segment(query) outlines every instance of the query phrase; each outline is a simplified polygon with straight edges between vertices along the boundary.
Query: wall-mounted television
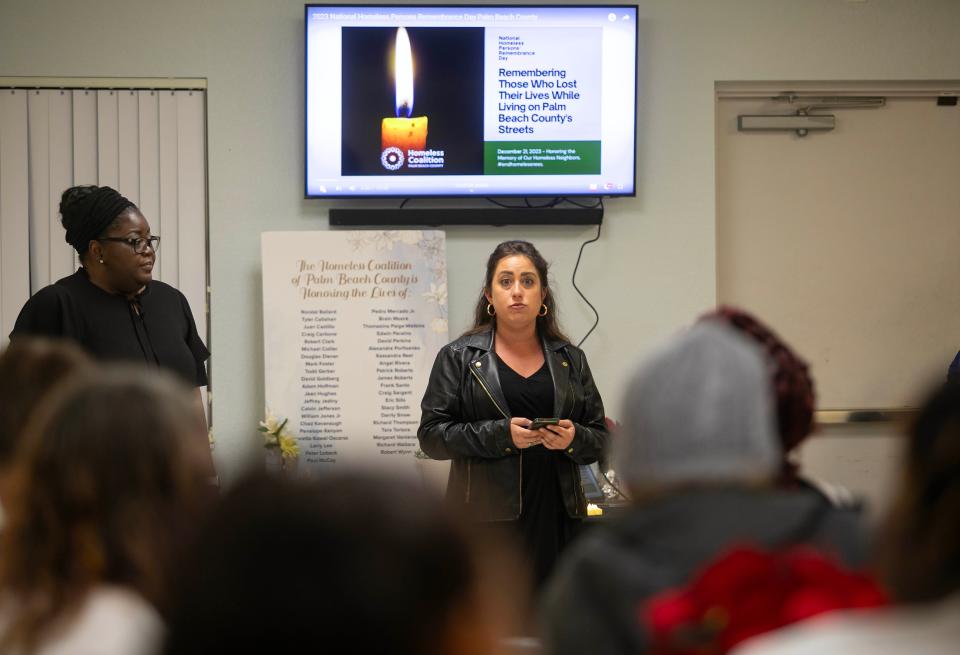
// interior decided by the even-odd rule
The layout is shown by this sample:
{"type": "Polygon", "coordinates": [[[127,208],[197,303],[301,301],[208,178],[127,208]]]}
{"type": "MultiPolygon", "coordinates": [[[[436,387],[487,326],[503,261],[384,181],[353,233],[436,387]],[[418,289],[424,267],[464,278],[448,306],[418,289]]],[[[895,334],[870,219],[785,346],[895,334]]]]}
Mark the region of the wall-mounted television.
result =
{"type": "Polygon", "coordinates": [[[324,4],[305,6],[306,62],[306,197],[514,197],[629,196],[635,194],[637,75],[637,5],[334,5],[324,4]]]}

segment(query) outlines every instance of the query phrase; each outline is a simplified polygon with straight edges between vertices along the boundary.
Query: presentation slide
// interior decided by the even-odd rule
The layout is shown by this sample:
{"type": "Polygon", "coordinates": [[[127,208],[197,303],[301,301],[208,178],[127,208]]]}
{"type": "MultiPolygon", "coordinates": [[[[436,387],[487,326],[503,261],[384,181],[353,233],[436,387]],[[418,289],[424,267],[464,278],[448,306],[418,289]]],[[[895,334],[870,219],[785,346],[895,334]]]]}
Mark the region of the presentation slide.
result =
{"type": "Polygon", "coordinates": [[[635,192],[636,112],[636,8],[632,6],[561,7],[395,6],[307,6],[306,21],[306,191],[308,196],[631,195],[635,192]]]}

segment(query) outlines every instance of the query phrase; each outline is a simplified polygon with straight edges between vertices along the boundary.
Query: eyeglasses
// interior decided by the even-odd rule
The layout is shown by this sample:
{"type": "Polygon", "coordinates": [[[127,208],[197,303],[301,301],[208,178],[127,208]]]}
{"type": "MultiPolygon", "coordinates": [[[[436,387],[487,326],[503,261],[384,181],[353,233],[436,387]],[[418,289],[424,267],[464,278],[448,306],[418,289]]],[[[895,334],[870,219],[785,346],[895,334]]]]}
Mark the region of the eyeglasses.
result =
{"type": "Polygon", "coordinates": [[[159,248],[160,236],[152,236],[147,238],[101,237],[95,240],[101,241],[110,241],[124,243],[133,249],[134,253],[141,254],[146,252],[148,247],[155,252],[159,248]]]}

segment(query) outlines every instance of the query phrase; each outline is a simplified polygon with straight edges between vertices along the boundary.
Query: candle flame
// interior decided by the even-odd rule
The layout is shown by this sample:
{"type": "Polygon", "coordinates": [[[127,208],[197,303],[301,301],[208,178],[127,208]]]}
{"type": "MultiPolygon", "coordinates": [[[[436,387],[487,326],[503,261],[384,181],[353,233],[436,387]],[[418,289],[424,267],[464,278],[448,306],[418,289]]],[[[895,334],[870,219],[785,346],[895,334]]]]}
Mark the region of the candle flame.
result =
{"type": "Polygon", "coordinates": [[[412,53],[408,34],[404,27],[399,27],[397,31],[394,62],[395,76],[395,88],[396,116],[400,117],[403,112],[407,118],[412,117],[414,96],[413,79],[413,64],[412,53]]]}

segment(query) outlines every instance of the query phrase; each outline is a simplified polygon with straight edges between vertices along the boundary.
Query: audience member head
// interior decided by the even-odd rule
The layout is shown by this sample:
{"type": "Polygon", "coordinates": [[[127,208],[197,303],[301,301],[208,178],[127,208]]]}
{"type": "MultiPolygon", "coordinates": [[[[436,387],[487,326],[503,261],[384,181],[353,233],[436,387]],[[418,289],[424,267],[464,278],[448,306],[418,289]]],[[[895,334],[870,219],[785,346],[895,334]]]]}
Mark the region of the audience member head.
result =
{"type": "Polygon", "coordinates": [[[188,552],[170,622],[166,654],[173,655],[248,652],[297,653],[332,643],[344,651],[366,653],[465,655],[493,652],[498,612],[509,612],[511,599],[491,596],[510,566],[488,566],[478,541],[419,482],[356,473],[331,475],[315,480],[257,477],[246,480],[230,491],[201,533],[196,547],[188,552]]]}
{"type": "Polygon", "coordinates": [[[919,412],[910,431],[901,481],[880,544],[882,572],[895,599],[906,603],[932,601],[960,592],[960,382],[951,382],[934,392],[919,412]]]}
{"type": "Polygon", "coordinates": [[[18,445],[19,437],[29,416],[54,386],[75,373],[83,370],[93,364],[84,352],[69,342],[30,337],[17,337],[0,355],[0,468],[8,467],[18,445]]]}
{"type": "Polygon", "coordinates": [[[684,486],[711,484],[750,484],[770,481],[775,473],[780,457],[775,428],[769,380],[765,361],[758,347],[730,328],[716,321],[699,322],[670,340],[643,363],[627,384],[621,433],[615,444],[616,473],[637,494],[684,486]]]}
{"type": "Polygon", "coordinates": [[[700,320],[715,320],[725,323],[758,344],[765,353],[770,363],[770,375],[776,408],[777,426],[785,459],[784,476],[788,481],[796,476],[795,468],[786,461],[786,456],[812,433],[815,404],[815,388],[808,364],[791,349],[771,328],[746,311],[731,306],[722,306],[703,316],[700,320]]]}
{"type": "Polygon", "coordinates": [[[57,387],[28,422],[17,457],[8,512],[10,520],[0,535],[0,591],[16,606],[16,615],[6,633],[4,646],[28,651],[45,638],[55,621],[80,605],[88,591],[100,584],[124,585],[162,607],[172,574],[172,553],[181,530],[190,525],[191,515],[206,486],[203,454],[196,451],[204,429],[198,418],[190,391],[164,374],[123,367],[100,367],[95,375],[79,375],[57,387]]]}

